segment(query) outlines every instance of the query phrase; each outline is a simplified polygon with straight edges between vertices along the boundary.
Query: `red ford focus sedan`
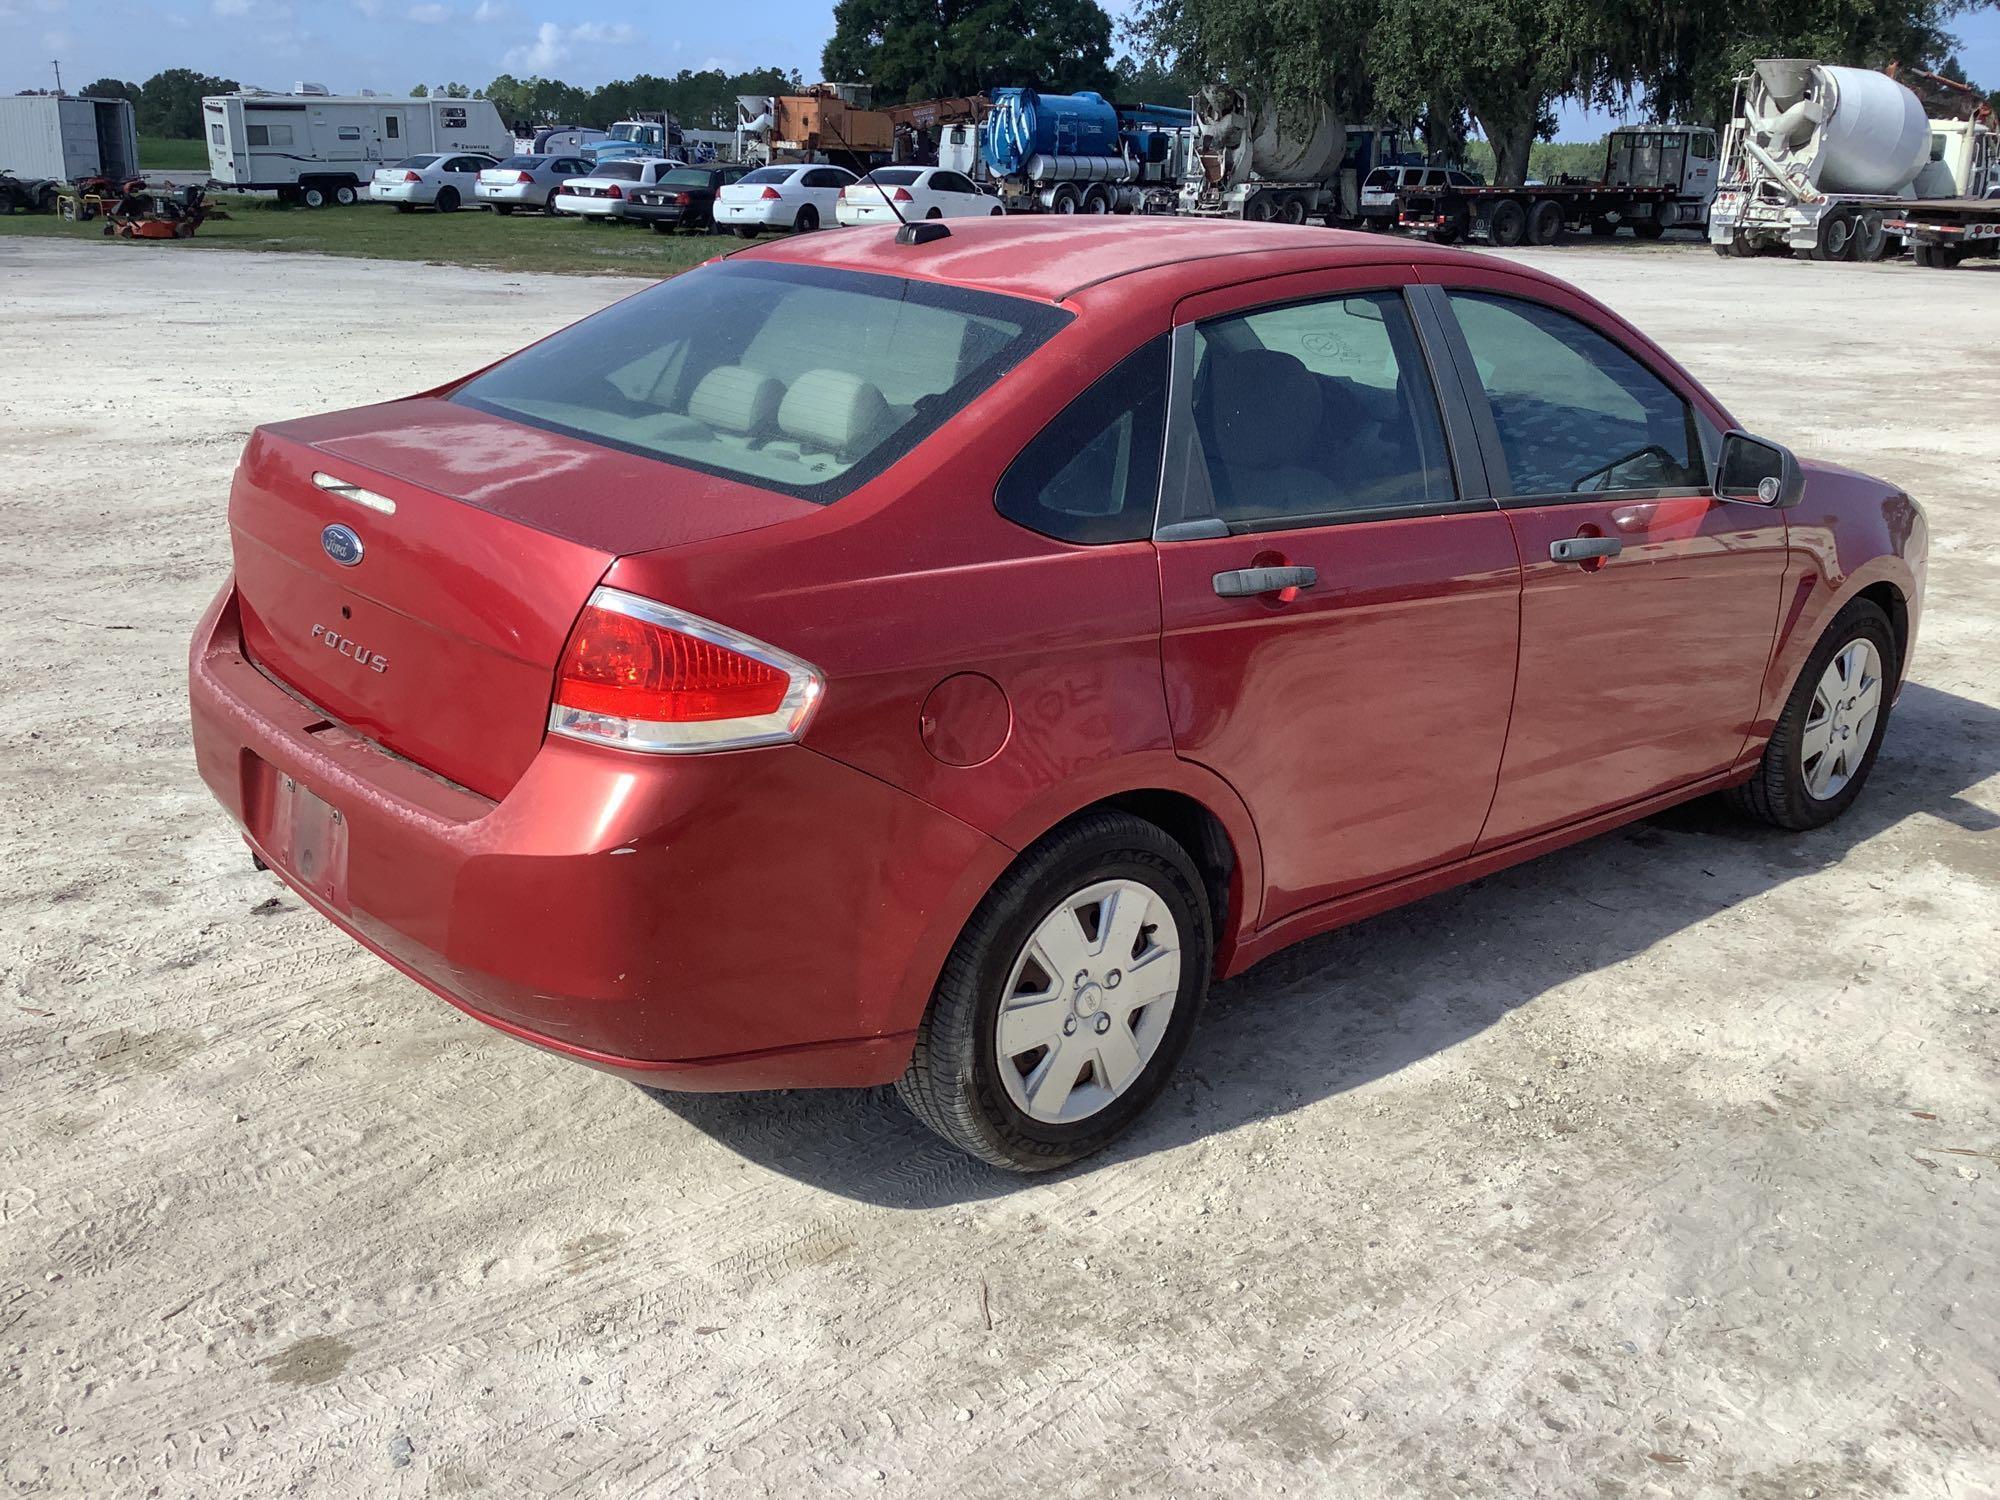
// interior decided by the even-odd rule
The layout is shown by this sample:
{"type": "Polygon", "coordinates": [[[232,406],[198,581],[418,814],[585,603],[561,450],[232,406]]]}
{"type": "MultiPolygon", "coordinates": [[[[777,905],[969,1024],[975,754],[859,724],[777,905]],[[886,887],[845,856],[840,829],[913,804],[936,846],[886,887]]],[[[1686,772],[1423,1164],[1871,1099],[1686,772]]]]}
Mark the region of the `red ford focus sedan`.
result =
{"type": "Polygon", "coordinates": [[[984,1160],[1028,1170],[1074,1161],[1129,1125],[1177,1066],[1208,987],[1285,945],[1703,794],[1726,791],[1752,817],[1803,830],[1842,813],[1868,777],[1916,636],[1927,558],[1924,514],[1899,488],[1753,439],[1664,351],[1606,307],[1552,278],[1483,256],[1348,234],[1174,221],[1003,219],[809,237],[730,256],[641,293],[473,376],[414,398],[259,429],[232,484],[233,575],[199,625],[190,659],[199,770],[261,859],[326,917],[445,1000],[516,1037],[655,1087],[723,1089],[898,1084],[923,1121],[984,1160]]]}

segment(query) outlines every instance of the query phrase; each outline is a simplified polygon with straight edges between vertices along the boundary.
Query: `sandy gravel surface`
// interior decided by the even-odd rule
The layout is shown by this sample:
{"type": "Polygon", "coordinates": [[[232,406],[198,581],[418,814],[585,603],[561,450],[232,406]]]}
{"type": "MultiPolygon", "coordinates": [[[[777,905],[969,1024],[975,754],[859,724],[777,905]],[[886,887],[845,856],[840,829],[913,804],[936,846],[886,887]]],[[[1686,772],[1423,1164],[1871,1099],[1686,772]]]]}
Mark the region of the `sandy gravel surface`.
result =
{"type": "Polygon", "coordinates": [[[1792,838],[1687,809],[1284,954],[1218,992],[1179,1087],[1122,1150],[1077,1172],[1027,1184],[967,1165],[877,1095],[661,1099],[489,1033],[366,956],[259,873],[195,777],[186,738],[182,651],[225,566],[224,487],[251,424],[423,388],[632,290],[632,283],[125,246],[0,243],[0,1323],[0,1492],[17,1495],[1347,1496],[1993,1496],[2000,1484],[2000,398],[2000,272],[1723,261],[1690,244],[1527,253],[1635,315],[1760,431],[1905,481],[1933,518],[1931,596],[1916,668],[1867,797],[1840,826],[1792,838]]]}

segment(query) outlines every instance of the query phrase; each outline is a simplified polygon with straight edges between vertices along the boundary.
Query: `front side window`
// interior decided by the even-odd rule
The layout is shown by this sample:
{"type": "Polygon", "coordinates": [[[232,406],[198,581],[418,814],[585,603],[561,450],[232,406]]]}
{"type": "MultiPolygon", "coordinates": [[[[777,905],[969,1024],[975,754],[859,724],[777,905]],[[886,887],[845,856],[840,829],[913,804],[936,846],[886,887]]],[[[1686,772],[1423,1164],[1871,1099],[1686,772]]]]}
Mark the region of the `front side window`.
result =
{"type": "Polygon", "coordinates": [[[1035,437],[1009,467],[995,493],[995,506],[1003,516],[1036,532],[1070,542],[1091,543],[1138,540],[1151,535],[1158,496],[1170,342],[1165,334],[1134,352],[1075,399],[1035,437]]]}
{"type": "Polygon", "coordinates": [[[1192,396],[1195,427],[1217,517],[1231,524],[1303,524],[1384,509],[1449,503],[1455,498],[1438,404],[1410,317],[1399,294],[1379,291],[1292,304],[1202,324],[1196,333],[1197,365],[1192,396]]]}
{"type": "Polygon", "coordinates": [[[1712,159],[1715,154],[1715,143],[1712,137],[1705,133],[1697,133],[1690,135],[1690,152],[1695,158],[1704,160],[1712,159]]]}
{"type": "Polygon", "coordinates": [[[1563,312],[1523,299],[1478,292],[1453,292],[1449,296],[1497,427],[1511,488],[1516,496],[1559,496],[1702,488],[1705,482],[1698,430],[1692,409],[1673,388],[1613,341],[1563,312]]]}
{"type": "Polygon", "coordinates": [[[1045,303],[888,276],[778,263],[738,262],[689,271],[543,341],[464,384],[453,399],[492,414],[820,502],[837,499],[882,470],[980,394],[1069,320],[1070,315],[1045,303]]]}

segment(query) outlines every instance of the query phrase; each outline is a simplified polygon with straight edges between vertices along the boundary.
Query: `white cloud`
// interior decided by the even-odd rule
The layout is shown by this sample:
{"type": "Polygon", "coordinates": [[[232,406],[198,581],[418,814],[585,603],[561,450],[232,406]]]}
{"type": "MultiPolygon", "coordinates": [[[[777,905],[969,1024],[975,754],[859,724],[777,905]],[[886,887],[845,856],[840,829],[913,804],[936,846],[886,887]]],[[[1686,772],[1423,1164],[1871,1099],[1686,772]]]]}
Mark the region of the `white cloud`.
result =
{"type": "Polygon", "coordinates": [[[620,46],[632,42],[636,36],[634,28],[626,23],[583,22],[569,28],[545,20],[538,25],[533,42],[509,50],[503,60],[505,68],[547,74],[570,58],[578,47],[620,46]]]}
{"type": "Polygon", "coordinates": [[[448,6],[440,3],[421,3],[412,6],[408,12],[408,19],[419,24],[434,25],[443,24],[451,18],[451,12],[448,6]]]}
{"type": "Polygon", "coordinates": [[[472,14],[475,21],[482,24],[488,24],[502,20],[511,14],[511,7],[499,0],[481,0],[472,14]]]}

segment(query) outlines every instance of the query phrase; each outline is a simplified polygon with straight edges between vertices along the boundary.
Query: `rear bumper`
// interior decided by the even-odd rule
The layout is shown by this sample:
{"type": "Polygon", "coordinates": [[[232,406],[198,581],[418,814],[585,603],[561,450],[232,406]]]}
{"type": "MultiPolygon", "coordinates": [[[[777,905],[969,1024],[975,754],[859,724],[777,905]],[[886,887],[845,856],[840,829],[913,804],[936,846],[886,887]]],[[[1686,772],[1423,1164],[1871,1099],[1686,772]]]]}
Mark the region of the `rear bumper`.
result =
{"type": "Polygon", "coordinates": [[[700,206],[664,205],[651,205],[633,202],[628,205],[626,216],[634,222],[699,225],[707,222],[707,218],[700,206]]]}
{"type": "Polygon", "coordinates": [[[190,651],[190,704],[198,770],[258,854],[316,909],[388,962],[467,1013],[521,1039],[656,1087],[698,1089],[876,1085],[900,1075],[935,977],[968,911],[1010,856],[1003,847],[931,806],[806,748],[789,746],[705,756],[652,758],[554,738],[498,803],[446,782],[335,724],[263,673],[243,652],[232,584],[206,613],[190,651]]]}
{"type": "Polygon", "coordinates": [[[713,209],[713,217],[718,224],[733,226],[789,227],[797,213],[800,204],[787,204],[782,201],[761,200],[750,203],[734,203],[719,201],[713,209]]]}
{"type": "Polygon", "coordinates": [[[559,212],[579,217],[622,218],[627,217],[630,207],[629,200],[588,198],[558,193],[554,200],[554,205],[559,212]]]}
{"type": "Polygon", "coordinates": [[[481,184],[475,186],[475,201],[487,204],[540,208],[545,204],[552,190],[545,186],[510,184],[481,184]]]}
{"type": "Polygon", "coordinates": [[[388,184],[369,182],[367,190],[371,201],[426,205],[434,203],[438,192],[438,185],[429,182],[388,184]]]}

